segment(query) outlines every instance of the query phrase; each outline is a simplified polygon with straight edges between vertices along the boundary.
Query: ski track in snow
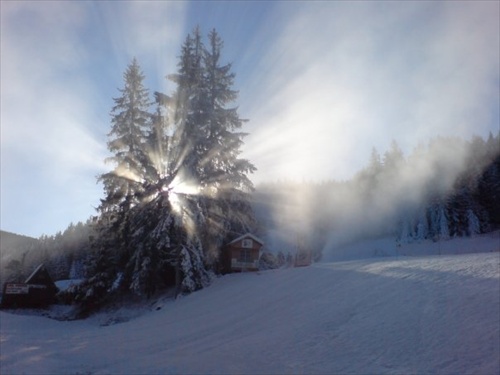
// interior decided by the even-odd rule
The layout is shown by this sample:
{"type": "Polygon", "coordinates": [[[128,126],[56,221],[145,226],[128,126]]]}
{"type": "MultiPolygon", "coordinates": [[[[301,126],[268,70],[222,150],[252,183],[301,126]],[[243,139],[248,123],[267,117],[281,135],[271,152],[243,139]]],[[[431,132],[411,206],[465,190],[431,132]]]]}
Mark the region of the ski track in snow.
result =
{"type": "Polygon", "coordinates": [[[320,263],[310,267],[227,275],[215,280],[211,287],[173,301],[164,301],[162,309],[141,315],[125,323],[101,326],[97,316],[83,321],[61,322],[37,316],[0,312],[1,374],[151,374],[155,373],[220,374],[403,374],[415,373],[466,374],[500,374],[500,252],[480,254],[371,259],[333,263],[320,263]]]}

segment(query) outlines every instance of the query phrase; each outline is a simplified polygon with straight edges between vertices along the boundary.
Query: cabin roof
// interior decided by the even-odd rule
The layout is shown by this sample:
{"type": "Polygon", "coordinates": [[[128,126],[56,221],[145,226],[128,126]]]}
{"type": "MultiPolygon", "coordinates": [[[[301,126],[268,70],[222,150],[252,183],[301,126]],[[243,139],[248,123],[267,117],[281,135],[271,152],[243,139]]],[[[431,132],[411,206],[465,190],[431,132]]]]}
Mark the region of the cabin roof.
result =
{"type": "Polygon", "coordinates": [[[39,265],[28,277],[25,282],[27,285],[31,280],[43,267],[44,266],[43,263],[39,265]]]}
{"type": "Polygon", "coordinates": [[[241,240],[246,238],[250,238],[259,243],[262,245],[264,245],[264,243],[261,239],[250,233],[247,233],[240,236],[228,243],[228,245],[235,243],[241,240]]]}
{"type": "Polygon", "coordinates": [[[49,274],[43,263],[42,263],[33,271],[27,279],[26,278],[25,284],[35,283],[36,284],[45,284],[49,285],[54,284],[52,279],[49,274]],[[38,276],[39,279],[41,276],[41,280],[36,280],[38,276]]]}

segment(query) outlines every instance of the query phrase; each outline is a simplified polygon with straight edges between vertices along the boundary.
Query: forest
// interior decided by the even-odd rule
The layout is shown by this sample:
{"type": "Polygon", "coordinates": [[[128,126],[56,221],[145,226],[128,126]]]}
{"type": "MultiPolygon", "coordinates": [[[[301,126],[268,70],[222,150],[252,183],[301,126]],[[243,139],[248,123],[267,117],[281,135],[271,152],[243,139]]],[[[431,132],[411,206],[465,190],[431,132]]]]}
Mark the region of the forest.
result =
{"type": "Polygon", "coordinates": [[[333,242],[337,245],[365,238],[392,235],[397,242],[432,240],[441,241],[454,237],[471,236],[500,228],[500,133],[484,139],[478,136],[468,140],[451,137],[436,137],[405,155],[395,140],[382,155],[374,148],[366,167],[346,181],[301,182],[275,181],[254,187],[250,176],[256,169],[250,161],[240,157],[245,135],[241,130],[246,120],[240,118],[236,104],[238,93],[233,87],[235,77],[230,64],[222,62],[223,41],[215,30],[209,31],[206,42],[197,27],[186,38],[181,48],[176,72],[166,77],[175,87],[172,93],[151,92],[144,85],[145,77],[136,58],[132,60],[123,74],[123,85],[111,111],[111,126],[108,135],[109,171],[97,177],[105,190],[96,214],[84,223],[70,224],[65,231],[2,250],[2,282],[23,280],[38,264],[44,263],[55,280],[78,279],[84,280],[66,292],[64,299],[76,304],[84,315],[118,298],[129,297],[147,298],[172,288],[176,295],[192,292],[209,285],[213,277],[221,272],[219,257],[222,246],[243,233],[251,232],[269,240],[266,249],[266,266],[274,267],[284,263],[272,258],[282,259],[301,246],[312,250],[316,261],[321,259],[323,248],[333,242]]]}

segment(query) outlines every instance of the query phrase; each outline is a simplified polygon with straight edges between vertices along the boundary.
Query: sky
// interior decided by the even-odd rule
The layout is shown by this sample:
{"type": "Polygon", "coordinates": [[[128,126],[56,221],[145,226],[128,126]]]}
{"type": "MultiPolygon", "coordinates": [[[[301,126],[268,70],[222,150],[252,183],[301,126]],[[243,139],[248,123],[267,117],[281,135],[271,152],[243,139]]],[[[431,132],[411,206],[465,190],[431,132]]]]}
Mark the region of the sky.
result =
{"type": "Polygon", "coordinates": [[[110,111],[123,83],[123,73],[133,57],[137,58],[146,78],[145,84],[150,90],[171,93],[175,87],[164,76],[175,72],[181,44],[188,33],[198,24],[204,35],[215,27],[224,41],[223,60],[232,63],[240,117],[250,120],[242,129],[248,133],[242,153],[259,169],[250,177],[255,184],[277,180],[318,181],[349,178],[367,164],[373,147],[383,154],[396,141],[405,153],[437,136],[486,137],[499,131],[500,76],[499,1],[396,2],[392,1],[205,1],[0,1],[1,27],[1,103],[1,229],[30,236],[52,235],[95,214],[104,192],[95,177],[110,169],[103,161],[107,156],[106,143],[110,125],[110,111]]]}

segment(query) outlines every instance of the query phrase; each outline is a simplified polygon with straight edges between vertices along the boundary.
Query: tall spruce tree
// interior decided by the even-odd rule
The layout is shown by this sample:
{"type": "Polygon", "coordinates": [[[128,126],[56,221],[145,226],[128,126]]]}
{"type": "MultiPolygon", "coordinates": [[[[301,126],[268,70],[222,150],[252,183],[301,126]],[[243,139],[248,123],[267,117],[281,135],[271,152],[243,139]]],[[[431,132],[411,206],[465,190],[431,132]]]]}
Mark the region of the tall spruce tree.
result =
{"type": "Polygon", "coordinates": [[[221,55],[223,42],[214,29],[208,35],[208,49],[202,42],[199,27],[191,34],[187,36],[182,48],[177,73],[167,77],[178,85],[170,101],[174,130],[172,146],[176,151],[178,168],[173,169],[180,179],[195,185],[199,193],[187,198],[196,200],[196,208],[201,213],[199,225],[194,225],[196,235],[201,242],[206,260],[210,263],[217,259],[218,250],[226,239],[253,228],[254,222],[248,194],[254,188],[247,175],[256,169],[250,162],[239,157],[245,134],[239,131],[244,121],[240,118],[236,107],[229,107],[237,99],[238,93],[233,88],[235,74],[231,72],[231,64],[221,64],[221,55]]]}
{"type": "Polygon", "coordinates": [[[181,174],[197,185],[200,183],[197,169],[200,163],[203,141],[205,137],[203,115],[203,92],[202,88],[203,82],[202,52],[203,48],[200,31],[197,27],[192,34],[188,34],[181,48],[181,54],[178,64],[178,70],[176,74],[168,75],[168,79],[174,82],[177,86],[170,102],[170,110],[172,114],[173,127],[172,160],[174,166],[171,170],[173,175],[181,174]]]}
{"type": "Polygon", "coordinates": [[[147,173],[151,173],[150,162],[145,147],[148,132],[151,127],[152,116],[150,112],[151,103],[148,90],[144,86],[144,76],[135,57],[127,68],[123,76],[124,80],[124,87],[120,90],[121,96],[114,99],[115,104],[111,112],[111,120],[112,126],[109,134],[108,149],[113,155],[106,160],[114,164],[113,170],[100,176],[105,190],[105,196],[99,208],[107,225],[103,229],[107,231],[106,235],[113,237],[116,250],[121,252],[120,263],[127,262],[133,251],[131,247],[131,209],[137,205],[143,189],[145,180],[152,179],[147,173]]]}
{"type": "Polygon", "coordinates": [[[144,86],[143,82],[145,78],[135,57],[127,68],[123,76],[124,80],[124,87],[118,91],[123,95],[114,99],[115,105],[112,109],[112,126],[109,134],[108,149],[113,155],[105,160],[116,165],[112,171],[101,175],[99,179],[103,183],[105,191],[105,197],[102,201],[100,210],[104,211],[120,209],[127,210],[133,205],[137,203],[136,194],[141,187],[146,173],[147,157],[144,152],[147,133],[151,126],[152,116],[150,112],[151,104],[148,91],[144,86]]]}
{"type": "Polygon", "coordinates": [[[236,107],[230,106],[237,100],[238,92],[233,89],[235,74],[231,72],[231,64],[222,64],[221,59],[223,42],[214,28],[208,35],[208,46],[204,52],[203,59],[205,71],[204,77],[205,105],[204,111],[206,119],[206,134],[204,156],[200,170],[202,174],[202,195],[205,199],[209,224],[205,228],[205,241],[208,245],[207,252],[211,257],[217,256],[217,249],[230,237],[252,229],[254,224],[253,214],[249,201],[248,193],[254,188],[247,175],[255,171],[255,167],[247,160],[240,158],[241,149],[245,134],[240,130],[245,120],[240,118],[236,107]]]}
{"type": "Polygon", "coordinates": [[[146,145],[148,132],[151,127],[152,117],[150,111],[151,104],[148,91],[144,86],[144,76],[135,57],[127,68],[123,75],[124,87],[119,89],[121,96],[113,99],[115,104],[111,112],[111,129],[108,135],[109,139],[107,145],[111,155],[105,161],[114,165],[112,170],[99,176],[98,180],[102,182],[104,187],[104,196],[98,209],[100,214],[99,219],[95,226],[96,236],[93,242],[93,256],[89,259],[88,272],[90,276],[78,291],[77,297],[84,305],[95,304],[102,300],[118,278],[122,279],[123,272],[134,253],[132,218],[142,195],[145,180],[148,179],[147,173],[151,171],[146,145]]]}

